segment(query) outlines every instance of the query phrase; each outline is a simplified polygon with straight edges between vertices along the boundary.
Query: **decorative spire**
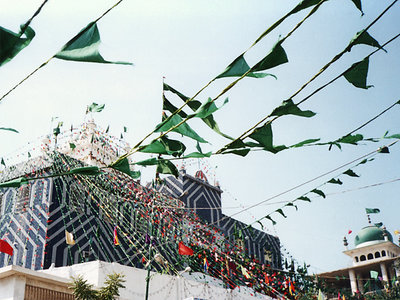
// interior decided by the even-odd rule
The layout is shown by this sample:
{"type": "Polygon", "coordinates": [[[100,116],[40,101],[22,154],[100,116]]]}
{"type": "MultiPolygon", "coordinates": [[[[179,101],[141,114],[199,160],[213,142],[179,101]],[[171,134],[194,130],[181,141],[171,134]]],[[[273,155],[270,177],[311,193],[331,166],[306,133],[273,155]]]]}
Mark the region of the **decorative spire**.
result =
{"type": "Polygon", "coordinates": [[[383,231],[383,236],[385,241],[388,241],[389,240],[388,237],[387,231],[385,226],[382,227],[383,231]]]}
{"type": "Polygon", "coordinates": [[[348,245],[347,239],[346,236],[343,238],[343,242],[346,249],[347,249],[348,245]]]}

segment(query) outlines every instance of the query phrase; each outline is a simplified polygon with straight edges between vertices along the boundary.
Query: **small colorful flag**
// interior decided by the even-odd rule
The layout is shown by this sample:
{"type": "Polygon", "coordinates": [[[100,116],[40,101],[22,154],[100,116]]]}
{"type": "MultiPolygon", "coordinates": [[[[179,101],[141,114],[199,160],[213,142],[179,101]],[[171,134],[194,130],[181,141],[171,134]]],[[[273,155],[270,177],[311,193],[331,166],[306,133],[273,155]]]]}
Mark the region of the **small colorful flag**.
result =
{"type": "Polygon", "coordinates": [[[293,282],[291,280],[290,282],[290,286],[292,293],[295,293],[295,287],[293,282]]]}
{"type": "Polygon", "coordinates": [[[113,239],[114,245],[119,245],[119,242],[117,232],[117,226],[114,227],[113,239]]]}
{"type": "Polygon", "coordinates": [[[75,241],[72,233],[67,231],[66,229],[65,231],[66,243],[69,245],[75,245],[76,243],[75,241]]]}
{"type": "Polygon", "coordinates": [[[290,279],[289,277],[289,281],[288,285],[289,285],[288,287],[290,295],[294,296],[293,295],[293,294],[295,291],[294,286],[291,280],[290,279]]]}
{"type": "Polygon", "coordinates": [[[324,294],[323,294],[321,290],[319,290],[318,297],[317,299],[320,300],[325,300],[326,299],[324,294]]]}
{"type": "Polygon", "coordinates": [[[250,278],[250,274],[248,273],[247,269],[242,266],[241,267],[241,271],[243,275],[244,275],[246,279],[249,279],[250,278]]]}
{"type": "Polygon", "coordinates": [[[13,256],[13,249],[9,244],[8,242],[4,240],[0,240],[0,252],[2,252],[7,254],[11,256],[12,254],[13,256]]]}
{"type": "Polygon", "coordinates": [[[348,234],[351,234],[352,232],[352,230],[348,230],[348,234]]]}
{"type": "Polygon", "coordinates": [[[268,286],[269,284],[269,278],[267,273],[265,273],[265,281],[268,286]]]}
{"type": "Polygon", "coordinates": [[[206,257],[205,256],[203,264],[204,270],[205,273],[209,273],[208,272],[209,265],[206,257]]]}
{"type": "Polygon", "coordinates": [[[398,235],[400,232],[399,230],[395,230],[394,233],[396,235],[398,235]]]}
{"type": "Polygon", "coordinates": [[[178,251],[180,255],[193,255],[193,250],[190,248],[184,245],[183,241],[179,242],[179,247],[178,251]]]}

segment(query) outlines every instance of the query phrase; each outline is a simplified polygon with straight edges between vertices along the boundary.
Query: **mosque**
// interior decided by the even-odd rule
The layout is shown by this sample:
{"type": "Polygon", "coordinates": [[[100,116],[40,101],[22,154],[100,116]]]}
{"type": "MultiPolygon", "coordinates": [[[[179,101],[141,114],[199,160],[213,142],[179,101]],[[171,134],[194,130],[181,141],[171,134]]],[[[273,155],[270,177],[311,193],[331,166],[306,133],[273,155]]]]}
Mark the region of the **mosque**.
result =
{"type": "Polygon", "coordinates": [[[396,279],[400,274],[400,266],[399,262],[400,248],[398,244],[394,243],[391,233],[387,230],[385,226],[372,225],[369,218],[369,225],[362,228],[354,238],[354,248],[349,248],[349,243],[345,236],[343,240],[345,249],[343,253],[351,258],[352,265],[349,267],[329,272],[322,273],[317,276],[322,280],[329,286],[344,290],[351,290],[352,294],[362,293],[363,294],[380,290],[397,284],[396,279]]]}
{"type": "MultiPolygon", "coordinates": [[[[153,184],[147,187],[128,175],[133,163],[128,159],[128,173],[108,166],[130,147],[122,140],[111,136],[97,126],[92,119],[79,128],[68,130],[43,138],[40,145],[22,155],[23,159],[13,165],[7,159],[0,175],[0,238],[8,245],[10,251],[0,251],[0,269],[6,272],[20,272],[42,271],[95,262],[116,263],[140,270],[146,269],[173,276],[190,267],[190,271],[203,273],[221,281],[224,292],[238,285],[253,285],[246,270],[252,271],[254,284],[258,291],[263,292],[266,300],[270,289],[258,282],[255,276],[264,276],[264,266],[281,269],[281,258],[279,238],[251,227],[239,221],[222,214],[221,189],[218,184],[211,184],[203,172],[198,172],[192,177],[183,168],[177,177],[166,177],[162,184],[153,184]],[[80,171],[93,169],[102,170],[95,174],[81,174],[80,171]]],[[[279,294],[274,288],[272,293],[279,294]]]]}

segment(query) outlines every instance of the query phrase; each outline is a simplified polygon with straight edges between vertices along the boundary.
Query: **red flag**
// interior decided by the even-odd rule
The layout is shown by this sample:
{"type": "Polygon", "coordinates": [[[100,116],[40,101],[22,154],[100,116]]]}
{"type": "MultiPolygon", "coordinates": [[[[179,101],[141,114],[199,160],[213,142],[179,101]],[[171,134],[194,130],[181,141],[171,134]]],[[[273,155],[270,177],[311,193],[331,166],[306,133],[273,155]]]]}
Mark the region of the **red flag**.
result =
{"type": "Polygon", "coordinates": [[[348,234],[351,234],[352,232],[352,230],[348,230],[348,234]]]}
{"type": "Polygon", "coordinates": [[[7,253],[5,254],[13,255],[13,249],[9,244],[8,242],[4,240],[0,240],[0,252],[7,253]]]}
{"type": "Polygon", "coordinates": [[[190,248],[184,245],[183,241],[179,242],[179,254],[182,255],[193,255],[193,250],[190,248]]]}

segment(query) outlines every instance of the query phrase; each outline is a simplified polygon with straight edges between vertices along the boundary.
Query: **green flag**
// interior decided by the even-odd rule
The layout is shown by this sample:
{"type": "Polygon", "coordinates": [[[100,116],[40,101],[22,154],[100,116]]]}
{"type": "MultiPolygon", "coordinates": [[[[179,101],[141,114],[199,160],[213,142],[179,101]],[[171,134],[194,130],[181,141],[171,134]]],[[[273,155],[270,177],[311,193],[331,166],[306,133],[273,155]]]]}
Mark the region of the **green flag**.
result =
{"type": "Polygon", "coordinates": [[[361,0],[351,0],[354,4],[360,11],[362,16],[364,15],[362,8],[361,0]]]}
{"type": "Polygon", "coordinates": [[[378,41],[377,41],[366,31],[360,31],[356,33],[356,34],[352,39],[349,44],[354,43],[353,45],[362,44],[367,45],[381,49],[386,52],[388,52],[386,50],[382,48],[378,41]]]}
{"type": "Polygon", "coordinates": [[[1,127],[0,130],[4,130],[13,132],[18,133],[19,133],[16,129],[10,128],[1,127]]]}
{"type": "Polygon", "coordinates": [[[369,214],[375,213],[379,213],[381,211],[377,208],[365,208],[366,213],[369,214]]]}
{"type": "Polygon", "coordinates": [[[281,45],[281,42],[277,42],[274,46],[268,55],[251,68],[252,71],[263,71],[268,69],[273,68],[281,64],[287,63],[288,61],[287,55],[286,55],[285,51],[281,45]]]}
{"type": "MultiPolygon", "coordinates": [[[[244,58],[242,54],[233,61],[224,71],[224,72],[217,76],[216,79],[220,78],[229,77],[240,77],[250,70],[250,68],[248,64],[244,58]]],[[[250,72],[246,75],[247,77],[262,78],[268,76],[273,76],[276,80],[276,76],[268,73],[258,73],[250,72]]]]}
{"type": "Polygon", "coordinates": [[[180,125],[174,129],[172,131],[176,132],[193,139],[201,143],[207,143],[207,141],[205,140],[196,133],[187,123],[188,122],[183,122],[183,119],[178,115],[174,115],[168,120],[167,121],[167,116],[165,113],[163,116],[163,122],[157,125],[155,132],[164,132],[169,130],[173,127],[179,124],[182,124],[180,125]]]}
{"type": "Polygon", "coordinates": [[[127,158],[125,158],[121,160],[116,162],[115,164],[110,165],[110,167],[116,170],[118,170],[130,176],[135,179],[139,178],[141,175],[140,171],[133,171],[130,169],[129,162],[127,158]]]}
{"type": "Polygon", "coordinates": [[[294,115],[308,118],[312,117],[316,115],[317,114],[309,110],[303,111],[296,105],[298,104],[294,104],[292,99],[287,99],[289,100],[284,100],[281,105],[275,108],[271,114],[273,116],[294,115]]]}
{"type": "Polygon", "coordinates": [[[353,64],[343,75],[347,81],[354,85],[356,87],[366,89],[367,89],[373,86],[371,85],[367,85],[367,79],[369,64],[369,59],[368,57],[364,59],[363,60],[353,64]]]}
{"type": "Polygon", "coordinates": [[[91,112],[100,112],[105,108],[105,104],[101,104],[101,105],[94,102],[89,106],[88,105],[87,109],[86,113],[91,112]]]}
{"type": "Polygon", "coordinates": [[[54,57],[65,60],[86,62],[105,63],[132,65],[132,63],[126,62],[114,62],[106,61],[100,54],[98,49],[101,41],[99,32],[97,26],[97,24],[92,22],[88,25],[82,30],[72,39],[66,44],[62,48],[54,57]]]}
{"type": "MultiPolygon", "coordinates": [[[[213,115],[211,114],[201,120],[205,123],[213,130],[226,138],[233,140],[233,138],[221,132],[217,123],[214,119],[213,115]]],[[[163,90],[165,91],[169,91],[177,95],[181,100],[185,102],[189,100],[190,98],[184,95],[170,86],[165,83],[163,85],[163,90]]],[[[187,104],[191,110],[195,112],[197,110],[201,107],[201,102],[196,100],[193,100],[187,103],[187,104]]],[[[169,106],[168,110],[173,113],[178,109],[172,106],[169,106]]],[[[182,110],[179,114],[179,115],[184,118],[188,115],[185,114],[181,114],[184,112],[182,110]]],[[[164,106],[167,103],[165,102],[164,102],[164,106]]],[[[166,109],[165,107],[163,108],[166,109]]]]}
{"type": "Polygon", "coordinates": [[[24,177],[19,177],[21,178],[14,179],[6,182],[0,183],[0,188],[7,187],[14,187],[18,188],[22,186],[20,185],[24,185],[28,184],[28,179],[24,177]]]}
{"type": "MultiPolygon", "coordinates": [[[[32,39],[34,38],[35,34],[34,30],[28,26],[24,33],[25,37],[23,37],[19,34],[17,34],[2,27],[0,27],[0,66],[6,63],[16,56],[21,50],[28,46],[32,39]]],[[[22,28],[23,24],[21,27],[22,28]]]]}

